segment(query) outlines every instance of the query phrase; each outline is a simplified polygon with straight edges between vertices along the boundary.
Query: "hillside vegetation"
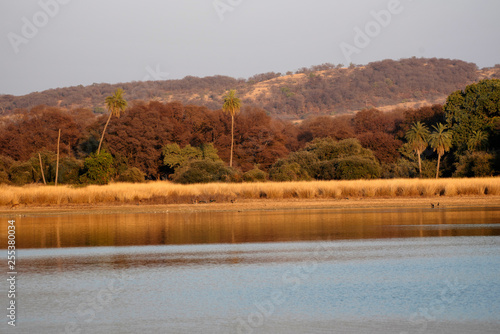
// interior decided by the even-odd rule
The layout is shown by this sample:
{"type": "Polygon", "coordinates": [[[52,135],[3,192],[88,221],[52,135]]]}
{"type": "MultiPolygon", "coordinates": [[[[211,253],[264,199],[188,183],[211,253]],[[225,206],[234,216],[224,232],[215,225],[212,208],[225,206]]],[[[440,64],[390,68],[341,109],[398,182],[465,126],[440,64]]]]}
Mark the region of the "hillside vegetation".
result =
{"type": "MultiPolygon", "coordinates": [[[[461,87],[447,96],[446,103],[385,110],[367,107],[355,113],[311,116],[299,122],[285,119],[277,108],[274,117],[268,110],[246,101],[253,99],[267,105],[266,99],[273,99],[272,92],[287,79],[290,89],[279,89],[284,99],[316,93],[315,104],[332,109],[337,100],[328,100],[337,93],[341,95],[356,91],[370,101],[390,92],[413,91],[422,76],[421,68],[432,68],[450,80],[455,75],[456,80],[474,66],[463,62],[429,60],[423,65],[420,60],[412,59],[392,63],[391,68],[402,68],[415,64],[414,72],[395,71],[391,79],[386,80],[386,86],[367,86],[362,95],[363,80],[350,81],[351,91],[334,91],[328,84],[355,75],[380,83],[378,75],[390,71],[381,69],[392,61],[375,63],[363,68],[342,69],[324,65],[285,77],[269,74],[256,76],[243,83],[242,91],[230,90],[225,97],[213,98],[217,106],[212,109],[203,105],[187,104],[177,101],[131,100],[132,92],[120,89],[102,99],[108,113],[97,113],[91,108],[42,105],[5,111],[0,118],[0,184],[23,185],[34,183],[86,185],[93,184],[103,185],[113,181],[128,182],[143,182],[147,180],[169,180],[181,184],[223,182],[256,182],[275,181],[286,182],[319,180],[323,181],[392,178],[486,177],[500,175],[500,79],[486,79],[461,87]],[[448,63],[450,70],[445,70],[436,63],[448,63]],[[290,85],[291,79],[295,80],[295,86],[290,85]]],[[[440,86],[434,86],[432,93],[451,88],[454,83],[443,79],[440,86]]],[[[494,69],[489,69],[488,75],[496,73],[494,69]]],[[[193,80],[198,83],[209,78],[193,80]]]]}
{"type": "Polygon", "coordinates": [[[500,78],[500,66],[479,70],[475,64],[458,60],[440,59],[411,58],[397,61],[387,60],[371,63],[365,66],[352,65],[348,68],[338,65],[326,64],[301,69],[295,72],[258,74],[246,80],[222,76],[200,78],[190,76],[180,80],[137,82],[114,84],[99,84],[53,89],[21,96],[0,95],[0,111],[4,115],[17,108],[29,109],[38,105],[44,105],[71,109],[86,108],[98,113],[104,112],[104,99],[118,88],[123,88],[127,93],[127,100],[132,101],[137,100],[167,102],[178,101],[185,105],[191,104],[206,107],[213,110],[220,108],[220,102],[224,93],[230,89],[237,89],[244,105],[260,108],[270,115],[281,118],[294,119],[305,118],[309,116],[344,114],[367,108],[388,109],[392,106],[409,107],[419,107],[436,103],[443,103],[449,94],[481,79],[492,78],[500,78]]]}

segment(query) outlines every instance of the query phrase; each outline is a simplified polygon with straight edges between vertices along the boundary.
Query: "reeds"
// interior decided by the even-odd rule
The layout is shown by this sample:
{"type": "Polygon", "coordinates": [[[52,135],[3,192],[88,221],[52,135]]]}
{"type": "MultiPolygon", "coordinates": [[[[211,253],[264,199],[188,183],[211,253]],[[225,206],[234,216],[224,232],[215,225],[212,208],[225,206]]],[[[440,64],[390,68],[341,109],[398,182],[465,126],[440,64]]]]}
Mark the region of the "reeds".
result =
{"type": "Polygon", "coordinates": [[[333,181],[243,183],[234,184],[222,183],[183,185],[163,181],[138,184],[116,183],[104,186],[90,186],[84,187],[31,185],[20,187],[0,185],[0,206],[25,205],[32,206],[78,204],[127,204],[135,203],[158,204],[184,204],[195,203],[228,202],[240,199],[268,199],[272,200],[291,199],[327,199],[356,198],[360,197],[369,198],[457,196],[482,195],[500,195],[500,178],[488,178],[458,179],[403,179],[381,180],[333,181]]]}

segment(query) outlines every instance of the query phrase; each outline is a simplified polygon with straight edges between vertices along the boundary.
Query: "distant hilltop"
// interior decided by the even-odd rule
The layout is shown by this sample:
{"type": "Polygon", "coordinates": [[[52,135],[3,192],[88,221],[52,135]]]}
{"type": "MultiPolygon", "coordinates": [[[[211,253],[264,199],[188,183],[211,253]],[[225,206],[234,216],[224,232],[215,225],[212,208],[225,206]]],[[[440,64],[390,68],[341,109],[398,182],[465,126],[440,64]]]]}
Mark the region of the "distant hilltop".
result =
{"type": "Polygon", "coordinates": [[[0,95],[0,114],[20,107],[28,109],[38,105],[58,106],[68,108],[86,108],[98,113],[103,111],[105,97],[110,95],[119,87],[124,89],[128,101],[139,100],[168,102],[179,101],[185,104],[201,105],[213,109],[221,108],[222,96],[228,89],[236,89],[244,104],[251,105],[264,109],[268,114],[285,119],[301,119],[314,115],[330,115],[352,113],[358,110],[374,107],[383,110],[398,107],[417,107],[437,103],[443,103],[449,94],[479,80],[487,78],[500,78],[500,65],[490,68],[479,69],[476,64],[457,60],[443,59],[412,58],[397,60],[386,60],[370,63],[364,66],[351,64],[350,66],[326,64],[301,69],[295,72],[258,74],[248,79],[237,79],[225,76],[214,76],[201,78],[189,76],[179,80],[151,81],[110,84],[96,84],[54,89],[32,93],[22,96],[0,95]]]}

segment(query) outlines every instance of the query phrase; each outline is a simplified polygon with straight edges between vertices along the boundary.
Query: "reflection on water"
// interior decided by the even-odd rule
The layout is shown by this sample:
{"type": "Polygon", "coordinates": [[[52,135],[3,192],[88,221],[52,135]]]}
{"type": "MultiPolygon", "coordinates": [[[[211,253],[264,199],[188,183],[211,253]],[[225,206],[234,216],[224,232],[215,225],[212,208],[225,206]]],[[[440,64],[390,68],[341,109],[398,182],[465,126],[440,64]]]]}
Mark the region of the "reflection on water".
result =
{"type": "MultiPolygon", "coordinates": [[[[93,333],[97,334],[168,333],[409,333],[500,333],[500,208],[480,210],[303,210],[289,211],[83,215],[23,217],[16,219],[17,262],[18,278],[18,322],[16,328],[0,324],[0,333],[93,333]]],[[[5,283],[0,288],[1,301],[6,300],[7,292],[5,283]]],[[[6,238],[6,223],[1,221],[2,239],[6,238]]]]}
{"type": "Polygon", "coordinates": [[[500,237],[444,237],[440,238],[422,238],[304,242],[185,245],[125,247],[25,249],[18,252],[22,262],[22,292],[18,300],[21,312],[19,326],[8,333],[244,333],[496,333],[500,331],[500,237]],[[68,327],[79,331],[64,331],[68,327]]]}
{"type": "MultiPolygon", "coordinates": [[[[500,209],[489,208],[478,210],[394,210],[390,211],[370,210],[357,211],[351,210],[304,210],[282,211],[186,213],[111,214],[105,215],[79,215],[24,217],[17,219],[17,243],[20,248],[80,247],[93,246],[125,246],[203,244],[324,240],[398,238],[418,237],[500,235],[500,209]]],[[[6,228],[2,228],[1,233],[5,234],[6,228]]]]}

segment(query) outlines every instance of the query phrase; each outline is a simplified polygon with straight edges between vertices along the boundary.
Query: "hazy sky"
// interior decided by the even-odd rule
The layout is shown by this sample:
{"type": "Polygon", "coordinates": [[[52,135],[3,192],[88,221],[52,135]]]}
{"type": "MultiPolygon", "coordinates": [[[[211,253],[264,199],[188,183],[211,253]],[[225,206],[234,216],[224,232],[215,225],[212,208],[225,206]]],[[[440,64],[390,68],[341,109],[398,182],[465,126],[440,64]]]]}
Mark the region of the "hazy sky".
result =
{"type": "Polygon", "coordinates": [[[387,58],[397,59],[415,56],[459,59],[476,63],[481,67],[490,67],[500,62],[500,1],[494,0],[263,0],[1,0],[0,8],[0,94],[20,95],[45,89],[105,82],[111,83],[159,79],[178,79],[190,75],[196,76],[225,75],[242,78],[269,71],[284,72],[327,62],[337,64],[362,64],[387,58]]]}

